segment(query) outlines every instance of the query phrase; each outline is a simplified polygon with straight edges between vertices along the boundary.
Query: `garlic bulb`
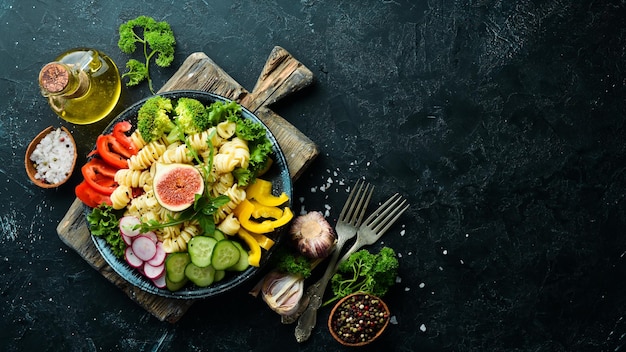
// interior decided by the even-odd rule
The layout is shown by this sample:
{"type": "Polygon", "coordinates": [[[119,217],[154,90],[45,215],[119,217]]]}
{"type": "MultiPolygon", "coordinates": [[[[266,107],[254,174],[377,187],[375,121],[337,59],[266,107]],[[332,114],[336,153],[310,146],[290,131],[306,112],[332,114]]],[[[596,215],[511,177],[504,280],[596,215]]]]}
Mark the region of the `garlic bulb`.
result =
{"type": "Polygon", "coordinates": [[[263,279],[260,287],[260,291],[262,298],[271,309],[282,316],[288,316],[297,312],[299,307],[300,301],[304,292],[304,278],[297,275],[287,274],[277,271],[271,271],[263,279]]]}
{"type": "Polygon", "coordinates": [[[328,256],[332,250],[336,241],[336,237],[333,229],[326,220],[321,212],[317,211],[313,211],[303,215],[299,216],[293,220],[290,230],[291,237],[295,242],[300,253],[310,258],[324,258],[328,256]]]}

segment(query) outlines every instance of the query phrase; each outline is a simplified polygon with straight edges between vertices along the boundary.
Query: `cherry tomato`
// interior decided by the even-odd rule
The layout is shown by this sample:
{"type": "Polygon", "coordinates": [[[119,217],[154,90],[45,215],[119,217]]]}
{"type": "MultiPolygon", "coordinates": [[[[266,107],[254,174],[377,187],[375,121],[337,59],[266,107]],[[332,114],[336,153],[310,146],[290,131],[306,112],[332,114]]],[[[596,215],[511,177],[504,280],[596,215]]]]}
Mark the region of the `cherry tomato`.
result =
{"type": "Polygon", "coordinates": [[[125,157],[116,152],[114,145],[120,146],[115,138],[111,135],[99,135],[96,142],[97,152],[99,156],[108,164],[119,169],[128,168],[127,157],[125,157]]]}
{"type": "Polygon", "coordinates": [[[75,191],[76,196],[86,205],[92,208],[95,208],[101,204],[104,203],[108,205],[112,205],[110,197],[106,195],[100,193],[95,191],[85,180],[76,186],[75,191]]]}
{"type": "Polygon", "coordinates": [[[115,124],[113,128],[112,134],[119,144],[127,150],[131,155],[135,155],[138,151],[137,147],[133,143],[131,138],[124,133],[129,132],[132,127],[131,123],[127,121],[122,121],[115,124]]]}

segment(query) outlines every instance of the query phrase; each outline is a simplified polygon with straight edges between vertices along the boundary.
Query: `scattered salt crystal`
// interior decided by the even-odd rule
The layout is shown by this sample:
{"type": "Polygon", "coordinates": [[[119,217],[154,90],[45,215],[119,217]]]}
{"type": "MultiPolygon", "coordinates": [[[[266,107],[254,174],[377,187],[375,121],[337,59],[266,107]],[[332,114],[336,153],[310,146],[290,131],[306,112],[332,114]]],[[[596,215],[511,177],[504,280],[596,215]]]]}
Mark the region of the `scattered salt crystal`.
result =
{"type": "Polygon", "coordinates": [[[404,236],[405,234],[405,230],[404,229],[400,231],[400,236],[404,236]]]}
{"type": "Polygon", "coordinates": [[[405,287],[404,291],[405,289],[405,293],[406,292],[410,291],[410,288],[409,287],[405,287]]]}
{"type": "Polygon", "coordinates": [[[461,264],[462,264],[463,266],[464,262],[461,258],[460,263],[461,264]]]}
{"type": "Polygon", "coordinates": [[[311,187],[310,191],[312,192],[310,193],[316,193],[316,189],[317,191],[316,187],[311,187]]]}
{"type": "Polygon", "coordinates": [[[396,255],[400,258],[402,258],[402,254],[400,253],[399,253],[396,255]]]}
{"type": "Polygon", "coordinates": [[[420,283],[418,287],[420,288],[424,288],[425,287],[425,283],[421,282],[423,283],[420,283]]]}
{"type": "Polygon", "coordinates": [[[421,324],[420,327],[420,331],[424,332],[426,331],[426,327],[425,324],[421,324]]]}
{"type": "Polygon", "coordinates": [[[395,282],[397,283],[401,283],[402,282],[402,278],[398,276],[397,275],[395,282]]]}
{"type": "Polygon", "coordinates": [[[390,317],[390,324],[396,325],[398,324],[397,317],[394,315],[390,317]]]}
{"type": "Polygon", "coordinates": [[[443,252],[443,255],[447,255],[448,253],[448,251],[447,250],[443,250],[442,254],[443,252]]]}

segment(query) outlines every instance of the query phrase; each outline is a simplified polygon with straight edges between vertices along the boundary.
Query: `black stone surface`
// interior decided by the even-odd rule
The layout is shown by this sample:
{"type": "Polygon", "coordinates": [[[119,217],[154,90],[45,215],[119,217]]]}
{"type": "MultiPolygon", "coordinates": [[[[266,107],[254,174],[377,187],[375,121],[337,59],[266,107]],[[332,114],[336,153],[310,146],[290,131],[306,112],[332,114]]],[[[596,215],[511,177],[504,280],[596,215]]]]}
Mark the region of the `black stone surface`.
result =
{"type": "MultiPolygon", "coordinates": [[[[73,188],[80,180],[80,172],[58,190],[39,190],[26,179],[22,156],[30,139],[46,126],[62,124],[39,94],[36,79],[39,69],[63,50],[85,45],[103,50],[121,66],[129,57],[117,49],[117,26],[141,14],[170,22],[178,39],[173,67],[153,71],[157,88],[167,80],[190,53],[203,51],[246,88],[251,90],[270,51],[276,44],[285,48],[315,73],[315,85],[273,107],[320,146],[321,155],[295,185],[295,210],[327,210],[333,223],[346,196],[346,187],[362,176],[377,186],[374,199],[378,203],[397,191],[410,198],[412,206],[382,240],[400,253],[400,281],[386,297],[395,321],[377,343],[362,351],[621,351],[626,344],[626,238],[626,156],[624,123],[626,88],[626,5],[623,1],[499,0],[429,1],[387,0],[345,1],[308,0],[296,1],[61,1],[5,0],[0,3],[0,196],[0,351],[347,351],[334,342],[323,325],[330,308],[321,309],[320,323],[309,341],[299,345],[293,337],[293,326],[282,325],[277,315],[243,289],[225,296],[197,303],[177,324],[162,323],[138,306],[59,240],[55,228],[74,199],[73,188]]],[[[87,126],[69,126],[84,155],[106,123],[87,126]]],[[[122,108],[150,94],[145,85],[126,90],[122,108]]]]}

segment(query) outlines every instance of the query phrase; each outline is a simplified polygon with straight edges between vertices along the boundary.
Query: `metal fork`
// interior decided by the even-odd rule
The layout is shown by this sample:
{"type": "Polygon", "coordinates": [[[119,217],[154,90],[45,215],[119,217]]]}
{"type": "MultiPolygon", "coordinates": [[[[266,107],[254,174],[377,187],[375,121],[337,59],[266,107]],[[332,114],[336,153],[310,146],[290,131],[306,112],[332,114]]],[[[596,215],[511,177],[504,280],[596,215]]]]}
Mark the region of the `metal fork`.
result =
{"type": "Polygon", "coordinates": [[[353,245],[337,263],[335,269],[352,254],[364,246],[373,244],[391,227],[409,206],[406,200],[397,193],[391,197],[369,216],[363,223],[358,230],[356,239],[353,245]]]}
{"type": "Polygon", "coordinates": [[[325,272],[321,279],[309,287],[300,302],[305,305],[308,300],[308,305],[298,320],[298,323],[295,329],[295,337],[298,342],[306,341],[310,336],[312,330],[316,323],[316,319],[317,311],[321,305],[323,296],[328,283],[335,271],[336,264],[343,246],[347,241],[355,236],[364,216],[366,209],[371,197],[374,187],[368,183],[366,184],[360,179],[355,185],[348,198],[340,214],[335,228],[337,235],[337,241],[325,272]]]}

